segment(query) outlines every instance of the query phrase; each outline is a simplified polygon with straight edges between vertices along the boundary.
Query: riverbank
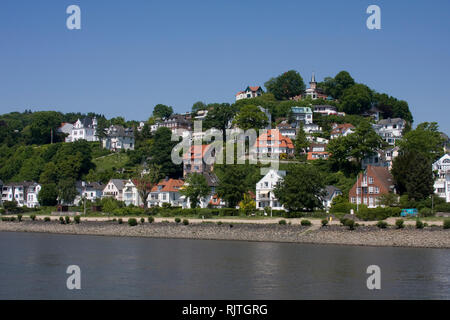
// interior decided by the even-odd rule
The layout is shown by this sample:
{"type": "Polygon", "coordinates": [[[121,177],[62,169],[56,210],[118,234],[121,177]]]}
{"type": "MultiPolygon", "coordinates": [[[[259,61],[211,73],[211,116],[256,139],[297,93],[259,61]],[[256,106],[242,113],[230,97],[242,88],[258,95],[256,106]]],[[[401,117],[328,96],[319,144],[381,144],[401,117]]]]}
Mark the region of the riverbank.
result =
{"type": "Polygon", "coordinates": [[[288,225],[261,223],[248,223],[224,222],[220,224],[211,222],[193,223],[186,225],[169,222],[146,223],[132,227],[127,224],[126,219],[122,225],[115,221],[83,221],[79,224],[61,224],[56,221],[45,222],[41,221],[0,222],[0,232],[24,232],[108,236],[165,238],[211,240],[228,240],[274,242],[321,244],[354,245],[361,246],[381,246],[431,248],[450,248],[450,230],[445,230],[440,227],[428,227],[424,229],[416,229],[410,225],[402,229],[396,229],[392,227],[381,229],[372,225],[360,226],[353,230],[335,224],[325,227],[314,224],[310,227],[301,226],[296,224],[288,225]]]}

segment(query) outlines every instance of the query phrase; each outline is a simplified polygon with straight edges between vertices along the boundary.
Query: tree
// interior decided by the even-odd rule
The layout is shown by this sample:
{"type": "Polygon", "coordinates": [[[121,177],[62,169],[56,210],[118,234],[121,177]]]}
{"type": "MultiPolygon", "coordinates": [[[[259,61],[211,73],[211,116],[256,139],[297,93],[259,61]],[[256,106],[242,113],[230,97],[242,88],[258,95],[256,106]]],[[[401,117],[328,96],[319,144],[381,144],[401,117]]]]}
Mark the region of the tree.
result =
{"type": "Polygon", "coordinates": [[[354,80],[347,71],[341,71],[333,78],[329,77],[325,78],[323,82],[318,84],[319,87],[323,89],[326,94],[335,98],[336,99],[340,99],[342,95],[345,90],[351,87],[355,84],[354,80]]]}
{"type": "Polygon", "coordinates": [[[226,129],[228,128],[231,121],[235,115],[235,108],[227,103],[223,103],[219,104],[208,105],[212,108],[208,113],[205,119],[204,124],[204,128],[207,129],[214,128],[222,131],[222,138],[225,143],[226,139],[226,129]]]}
{"type": "Polygon", "coordinates": [[[186,182],[182,189],[180,190],[181,194],[182,194],[189,198],[191,204],[191,208],[196,208],[200,202],[201,198],[207,197],[211,191],[207,183],[206,178],[202,174],[196,173],[192,173],[187,177],[186,182]]]}
{"type": "Polygon", "coordinates": [[[376,133],[371,125],[368,121],[362,121],[356,129],[354,133],[344,137],[344,143],[350,150],[350,155],[356,159],[357,163],[361,163],[362,160],[366,157],[374,154],[376,150],[383,147],[384,143],[381,137],[376,133]]]}
{"type": "Polygon", "coordinates": [[[393,162],[393,167],[391,172],[393,176],[397,191],[401,194],[408,194],[408,198],[417,201],[423,200],[430,196],[434,191],[433,184],[434,186],[434,180],[431,160],[420,152],[411,151],[403,153],[396,157],[393,162]]]}
{"type": "Polygon", "coordinates": [[[58,180],[58,173],[56,165],[52,162],[48,162],[44,167],[39,179],[40,184],[45,184],[56,183],[58,180]]]}
{"type": "Polygon", "coordinates": [[[177,165],[173,163],[171,156],[172,149],[177,145],[177,141],[171,141],[172,133],[170,129],[165,127],[160,127],[154,134],[153,142],[149,148],[149,156],[150,154],[149,164],[157,165],[161,165],[160,171],[161,175],[175,178],[181,176],[182,172],[182,165],[177,165]]]}
{"type": "Polygon", "coordinates": [[[62,140],[62,135],[58,134],[57,130],[61,124],[62,120],[62,114],[58,112],[52,111],[44,111],[31,114],[31,123],[24,128],[22,134],[26,143],[29,144],[49,144],[52,139],[53,134],[53,142],[57,142],[62,140]]]}
{"type": "Polygon", "coordinates": [[[57,203],[58,194],[56,184],[54,183],[47,183],[49,184],[44,184],[39,192],[38,196],[38,200],[41,206],[55,206],[57,203]]]}
{"type": "Polygon", "coordinates": [[[274,194],[283,205],[290,211],[302,211],[304,210],[311,211],[317,208],[323,208],[323,199],[326,194],[324,190],[325,186],[321,175],[315,167],[304,164],[294,164],[289,167],[287,174],[284,178],[274,190],[274,194]]]}
{"type": "Polygon", "coordinates": [[[444,140],[438,130],[438,126],[436,122],[425,122],[418,125],[416,129],[408,132],[404,135],[402,140],[398,142],[399,148],[400,146],[400,151],[405,153],[410,152],[416,152],[420,153],[427,158],[432,162],[438,159],[442,156],[444,152],[442,147],[444,142],[444,140]]]}
{"type": "Polygon", "coordinates": [[[199,102],[194,103],[192,107],[192,113],[195,114],[199,111],[201,110],[205,110],[207,109],[207,105],[201,101],[197,101],[199,102]]]}
{"type": "Polygon", "coordinates": [[[306,151],[310,144],[308,140],[305,132],[303,127],[303,123],[301,123],[300,127],[297,133],[295,141],[295,154],[297,158],[304,158],[304,153],[305,155],[306,151]]]}
{"type": "Polygon", "coordinates": [[[267,115],[256,106],[252,105],[247,105],[242,107],[238,114],[237,114],[233,123],[243,130],[253,129],[257,130],[265,128],[268,124],[268,119],[267,115]]]}
{"type": "Polygon", "coordinates": [[[272,78],[264,84],[268,92],[273,94],[277,100],[286,100],[292,97],[302,94],[305,90],[306,87],[302,77],[297,71],[290,70],[275,78],[272,78]]]}
{"type": "Polygon", "coordinates": [[[217,193],[227,204],[227,206],[232,208],[236,207],[243,198],[243,195],[250,190],[254,190],[256,183],[260,179],[259,168],[253,165],[245,164],[237,164],[235,165],[215,165],[214,171],[217,175],[219,179],[219,184],[217,188],[217,193]]]}
{"type": "Polygon", "coordinates": [[[246,215],[248,215],[256,210],[256,203],[252,198],[249,193],[245,193],[243,197],[243,199],[239,204],[240,209],[243,210],[246,215]]]}
{"type": "Polygon", "coordinates": [[[157,104],[154,108],[153,112],[153,116],[158,117],[162,119],[169,118],[173,113],[173,109],[172,107],[161,104],[157,104]]]}
{"type": "Polygon", "coordinates": [[[378,197],[378,201],[380,205],[388,207],[394,207],[398,206],[399,202],[399,196],[391,192],[388,193],[384,194],[383,194],[378,197]]]}
{"type": "Polygon", "coordinates": [[[60,204],[72,204],[78,194],[78,192],[75,185],[75,180],[66,178],[66,179],[59,181],[57,188],[58,196],[58,197],[60,204]]]}
{"type": "Polygon", "coordinates": [[[361,114],[371,108],[372,98],[372,91],[366,85],[360,84],[356,84],[344,90],[341,99],[341,106],[343,111],[349,114],[361,114]]]}
{"type": "Polygon", "coordinates": [[[162,176],[160,170],[162,166],[151,164],[146,174],[141,174],[134,179],[133,178],[133,182],[138,190],[139,195],[143,202],[145,209],[148,204],[147,199],[153,187],[158,184],[162,176]]]}

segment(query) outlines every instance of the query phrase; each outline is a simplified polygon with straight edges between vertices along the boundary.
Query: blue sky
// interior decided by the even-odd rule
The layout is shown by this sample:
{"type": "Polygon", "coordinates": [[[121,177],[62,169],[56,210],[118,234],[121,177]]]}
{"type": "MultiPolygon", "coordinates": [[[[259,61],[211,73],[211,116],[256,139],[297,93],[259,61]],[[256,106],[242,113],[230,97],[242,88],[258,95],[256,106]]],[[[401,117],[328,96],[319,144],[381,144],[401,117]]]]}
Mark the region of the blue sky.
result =
{"type": "Polygon", "coordinates": [[[450,0],[420,1],[398,0],[394,1],[334,0],[311,1],[197,0],[188,1],[110,0],[81,1],[51,0],[32,1],[18,0],[2,0],[0,4],[0,113],[29,109],[103,113],[108,117],[123,116],[127,119],[144,120],[150,116],[153,106],[159,103],[171,105],[178,112],[188,111],[194,102],[233,102],[235,93],[249,85],[262,85],[270,78],[290,69],[299,71],[307,83],[314,70],[319,81],[342,70],[348,70],[356,81],[364,83],[376,90],[408,101],[416,124],[425,121],[437,121],[444,132],[450,133],[449,93],[450,87],[450,0]],[[382,12],[382,30],[371,31],[366,28],[366,8],[371,4],[380,5],[382,12]],[[66,7],[72,4],[80,5],[82,12],[82,30],[68,30],[66,26],[66,7]]]}

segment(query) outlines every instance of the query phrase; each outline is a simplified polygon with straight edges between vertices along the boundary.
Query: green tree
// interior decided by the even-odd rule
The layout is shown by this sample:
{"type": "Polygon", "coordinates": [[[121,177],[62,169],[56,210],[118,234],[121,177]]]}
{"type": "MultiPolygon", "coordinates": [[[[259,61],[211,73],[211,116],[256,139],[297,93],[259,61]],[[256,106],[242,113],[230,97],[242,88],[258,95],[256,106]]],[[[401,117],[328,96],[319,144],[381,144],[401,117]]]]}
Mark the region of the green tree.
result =
{"type": "Polygon", "coordinates": [[[161,165],[160,171],[161,175],[176,178],[182,175],[182,165],[177,165],[173,163],[171,156],[172,149],[177,145],[177,141],[171,141],[172,131],[168,128],[164,127],[160,127],[154,134],[153,142],[149,149],[149,164],[157,165],[161,165]]]}
{"type": "Polygon", "coordinates": [[[401,194],[408,194],[408,199],[418,201],[428,198],[434,191],[433,185],[434,183],[431,160],[421,153],[419,152],[410,151],[399,155],[394,160],[391,172],[393,176],[397,191],[401,194]]]}
{"type": "Polygon", "coordinates": [[[302,211],[304,210],[311,211],[317,208],[323,208],[323,199],[326,195],[324,189],[325,187],[323,178],[316,168],[305,164],[294,164],[289,166],[287,174],[275,189],[274,193],[280,202],[282,204],[290,211],[302,211]]]}
{"type": "Polygon", "coordinates": [[[245,193],[243,197],[243,199],[239,204],[240,209],[243,210],[246,215],[248,215],[256,210],[256,203],[248,193],[245,193]]]}
{"type": "Polygon", "coordinates": [[[372,91],[366,86],[362,84],[356,84],[344,90],[341,99],[341,106],[343,111],[349,114],[361,114],[371,108],[372,98],[372,91]]]}
{"type": "Polygon", "coordinates": [[[199,101],[195,103],[194,103],[192,107],[192,113],[195,114],[199,111],[201,110],[205,110],[207,109],[207,105],[204,103],[200,101],[199,101]]]}
{"type": "Polygon", "coordinates": [[[264,84],[268,92],[273,94],[277,100],[285,100],[303,93],[306,87],[302,77],[297,71],[290,70],[275,78],[272,78],[264,84]]]}
{"type": "Polygon", "coordinates": [[[38,200],[41,206],[55,206],[57,203],[58,194],[56,184],[54,183],[43,184],[38,196],[38,200]]]}
{"type": "Polygon", "coordinates": [[[40,176],[39,181],[41,184],[46,184],[57,183],[58,179],[58,173],[56,165],[52,162],[48,162],[43,168],[43,170],[40,176]]]}
{"type": "Polygon", "coordinates": [[[436,122],[426,122],[419,124],[415,130],[412,130],[403,135],[403,139],[398,142],[401,151],[405,153],[410,152],[416,152],[420,153],[431,161],[433,162],[438,159],[442,156],[444,152],[442,148],[444,141],[438,129],[438,126],[436,122]]]}
{"type": "Polygon", "coordinates": [[[75,185],[75,180],[66,178],[58,182],[57,188],[58,196],[58,197],[60,204],[72,204],[78,194],[78,192],[75,185]]]}
{"type": "Polygon", "coordinates": [[[295,154],[298,159],[302,158],[306,152],[308,147],[309,147],[310,143],[307,139],[307,137],[303,127],[303,124],[301,123],[300,127],[297,133],[295,141],[295,154]]]}
{"type": "Polygon", "coordinates": [[[191,204],[191,208],[197,208],[200,202],[201,198],[205,198],[210,194],[211,190],[208,185],[206,179],[202,174],[196,173],[192,173],[187,177],[186,182],[182,189],[180,190],[181,194],[182,194],[189,198],[191,204]]]}
{"type": "Polygon", "coordinates": [[[350,155],[356,159],[357,163],[361,163],[362,160],[366,157],[374,154],[376,150],[383,147],[384,143],[381,137],[376,133],[371,125],[368,121],[362,121],[356,129],[354,133],[344,137],[345,142],[350,149],[350,155]]]}
{"type": "Polygon", "coordinates": [[[354,80],[347,71],[341,71],[333,78],[329,77],[325,78],[323,82],[318,85],[319,87],[323,89],[326,94],[336,99],[341,99],[342,95],[345,90],[351,87],[355,84],[354,80]]]}
{"type": "Polygon", "coordinates": [[[169,118],[173,113],[173,109],[171,106],[167,106],[162,104],[157,104],[154,108],[153,112],[153,116],[158,117],[162,119],[169,118]]]}
{"type": "Polygon", "coordinates": [[[203,126],[206,129],[214,128],[222,131],[222,138],[225,143],[226,139],[226,130],[229,126],[236,112],[234,107],[227,103],[223,103],[219,104],[208,105],[212,108],[208,113],[205,119],[203,126]]]}
{"type": "Polygon", "coordinates": [[[233,123],[243,130],[254,129],[256,130],[265,128],[268,124],[268,118],[266,114],[260,110],[257,106],[251,105],[244,105],[240,110],[236,116],[233,123]]]}

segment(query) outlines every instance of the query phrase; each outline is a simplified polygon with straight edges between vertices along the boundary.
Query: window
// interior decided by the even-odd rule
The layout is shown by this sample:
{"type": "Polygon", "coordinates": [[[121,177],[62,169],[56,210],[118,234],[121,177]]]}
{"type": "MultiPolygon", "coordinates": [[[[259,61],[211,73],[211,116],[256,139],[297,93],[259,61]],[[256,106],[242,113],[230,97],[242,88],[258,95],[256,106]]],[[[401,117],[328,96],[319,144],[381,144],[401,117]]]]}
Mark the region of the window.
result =
{"type": "Polygon", "coordinates": [[[379,194],[380,192],[379,191],[379,187],[375,187],[375,194],[379,194]]]}
{"type": "MultiPolygon", "coordinates": [[[[373,177],[369,177],[369,184],[373,184],[374,182],[374,178],[373,177]]],[[[378,161],[378,158],[377,159],[378,161]]]]}

